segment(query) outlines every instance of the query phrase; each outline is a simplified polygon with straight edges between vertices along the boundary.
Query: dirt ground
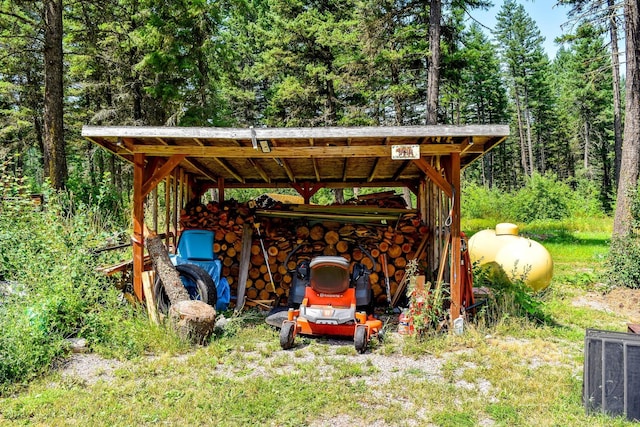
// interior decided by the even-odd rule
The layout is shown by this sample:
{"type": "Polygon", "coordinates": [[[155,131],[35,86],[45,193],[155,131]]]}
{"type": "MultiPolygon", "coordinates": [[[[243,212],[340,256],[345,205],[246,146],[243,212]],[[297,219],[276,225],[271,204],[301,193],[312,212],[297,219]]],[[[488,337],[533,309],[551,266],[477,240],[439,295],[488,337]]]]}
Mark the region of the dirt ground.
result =
{"type": "Polygon", "coordinates": [[[628,323],[640,323],[640,289],[619,288],[615,288],[608,292],[590,292],[585,295],[575,299],[573,302],[573,306],[587,307],[598,310],[617,313],[629,319],[628,323]]]}

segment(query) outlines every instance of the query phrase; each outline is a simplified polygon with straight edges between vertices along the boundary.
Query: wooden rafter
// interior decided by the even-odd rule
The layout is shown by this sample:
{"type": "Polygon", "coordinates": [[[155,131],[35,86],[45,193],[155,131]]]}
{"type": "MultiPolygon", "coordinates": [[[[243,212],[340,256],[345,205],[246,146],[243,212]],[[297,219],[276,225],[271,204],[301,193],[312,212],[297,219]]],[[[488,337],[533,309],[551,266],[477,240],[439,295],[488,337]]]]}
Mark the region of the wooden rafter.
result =
{"type": "MultiPolygon", "coordinates": [[[[380,163],[380,157],[376,157],[374,161],[374,164],[369,174],[368,181],[368,182],[372,182],[377,174],[380,163]]],[[[383,145],[389,145],[389,143],[390,139],[388,137],[384,139],[383,145]]]]}
{"type": "MultiPolygon", "coordinates": [[[[214,173],[211,170],[201,163],[193,159],[186,158],[184,161],[190,166],[209,179],[216,181],[219,177],[214,173]]],[[[169,143],[162,138],[156,138],[156,140],[166,147],[170,147],[169,143]]]]}
{"type": "Polygon", "coordinates": [[[418,167],[422,171],[451,199],[453,193],[451,184],[446,181],[438,171],[425,160],[426,159],[421,158],[413,161],[418,167]]]}
{"type": "MultiPolygon", "coordinates": [[[[316,181],[320,182],[321,180],[318,163],[317,158],[312,158],[312,163],[316,179],[316,181]]],[[[309,140],[310,146],[314,146],[314,139],[312,138],[310,139],[309,140]]]]}
{"type": "MultiPolygon", "coordinates": [[[[262,166],[258,164],[256,160],[249,158],[247,160],[266,183],[271,183],[271,179],[262,166]]],[[[234,142],[238,147],[242,146],[240,142],[236,140],[234,140],[234,142]]]]}
{"type": "Polygon", "coordinates": [[[151,176],[145,177],[141,190],[141,197],[146,197],[158,184],[161,181],[166,177],[179,165],[181,161],[185,159],[186,155],[174,155],[168,159],[158,168],[158,161],[161,159],[154,159],[155,161],[148,163],[145,168],[145,172],[149,172],[151,176]]]}
{"type": "Polygon", "coordinates": [[[404,160],[393,175],[391,179],[391,181],[396,181],[411,163],[409,160],[404,160]]]}
{"type": "MultiPolygon", "coordinates": [[[[279,156],[272,155],[267,157],[273,157],[275,162],[283,167],[289,179],[292,183],[296,183],[296,177],[288,162],[284,159],[279,156]]],[[[273,138],[270,142],[272,148],[272,152],[278,146],[278,142],[273,138]]]]}
{"type": "Polygon", "coordinates": [[[214,156],[213,161],[220,165],[223,169],[238,181],[244,183],[245,181],[244,177],[241,176],[233,167],[223,160],[219,158],[215,157],[214,156]]]}
{"type": "MultiPolygon", "coordinates": [[[[218,158],[213,158],[213,160],[221,166],[224,170],[238,181],[244,183],[245,181],[244,177],[241,176],[229,163],[222,159],[218,158]]],[[[203,147],[207,146],[198,138],[194,138],[194,140],[199,146],[203,147]]]]}

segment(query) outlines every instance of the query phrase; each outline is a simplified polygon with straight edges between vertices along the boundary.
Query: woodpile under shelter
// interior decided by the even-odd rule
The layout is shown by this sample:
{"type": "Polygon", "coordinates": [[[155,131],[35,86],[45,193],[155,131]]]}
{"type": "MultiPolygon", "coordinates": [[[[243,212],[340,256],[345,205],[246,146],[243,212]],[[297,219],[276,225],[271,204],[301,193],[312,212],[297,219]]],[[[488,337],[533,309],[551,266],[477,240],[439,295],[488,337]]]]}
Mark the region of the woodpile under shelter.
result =
{"type": "MultiPolygon", "coordinates": [[[[504,140],[509,134],[508,125],[486,125],[452,126],[387,127],[247,128],[153,127],[84,126],[81,135],[133,164],[133,278],[135,295],[143,300],[142,274],[145,268],[144,255],[144,234],[145,214],[157,226],[159,204],[162,226],[166,227],[167,237],[180,232],[179,214],[210,189],[215,189],[219,203],[224,203],[226,189],[258,188],[271,189],[294,188],[304,202],[291,216],[346,221],[351,211],[336,207],[334,217],[331,207],[321,208],[309,204],[311,197],[321,188],[357,188],[372,187],[407,188],[416,195],[417,205],[412,211],[427,228],[410,252],[411,256],[422,255],[431,275],[442,264],[447,264],[447,279],[451,286],[451,312],[453,319],[459,314],[463,303],[461,293],[461,254],[460,205],[460,187],[461,171],[504,140]],[[158,203],[158,184],[163,187],[162,200],[158,203]]],[[[389,218],[399,217],[397,209],[371,207],[361,210],[365,217],[383,216],[388,227],[398,226],[389,218]]],[[[244,287],[235,276],[235,292],[244,292],[244,287]]]]}

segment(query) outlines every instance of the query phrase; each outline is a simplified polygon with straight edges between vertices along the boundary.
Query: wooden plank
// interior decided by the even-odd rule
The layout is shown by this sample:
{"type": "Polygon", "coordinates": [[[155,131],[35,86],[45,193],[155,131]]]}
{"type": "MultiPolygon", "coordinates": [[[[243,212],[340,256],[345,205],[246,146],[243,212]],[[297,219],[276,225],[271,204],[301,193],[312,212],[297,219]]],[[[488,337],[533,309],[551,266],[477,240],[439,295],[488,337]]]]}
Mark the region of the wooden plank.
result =
{"type": "Polygon", "coordinates": [[[378,214],[399,215],[416,213],[416,209],[396,208],[385,208],[374,206],[365,205],[343,206],[328,206],[306,205],[293,205],[289,208],[296,212],[321,212],[345,214],[354,214],[358,215],[370,213],[371,214],[378,214]]]}
{"type": "MultiPolygon", "coordinates": [[[[444,125],[422,126],[387,126],[365,127],[326,127],[254,128],[256,139],[287,139],[360,138],[403,138],[423,138],[480,136],[509,136],[509,125],[489,125],[474,125],[454,126],[444,125]]],[[[107,137],[116,138],[120,137],[141,138],[198,138],[202,140],[213,139],[244,140],[251,141],[251,128],[179,127],[110,126],[82,126],[82,137],[107,137]]]]}
{"type": "MultiPolygon", "coordinates": [[[[313,158],[354,158],[391,157],[391,146],[383,146],[375,145],[367,146],[363,145],[355,146],[319,146],[297,147],[286,146],[280,147],[272,147],[271,152],[265,153],[250,147],[210,146],[205,147],[189,145],[175,146],[153,145],[138,145],[133,146],[133,152],[154,156],[170,156],[178,154],[202,158],[275,158],[283,159],[292,158],[304,159],[313,158]]],[[[459,152],[461,148],[460,144],[426,144],[420,146],[420,154],[423,156],[449,154],[453,152],[459,152]]]]}
{"type": "Polygon", "coordinates": [[[250,223],[243,223],[242,242],[239,269],[239,274],[237,286],[237,296],[236,311],[240,311],[244,305],[245,297],[246,285],[249,269],[251,265],[250,261],[251,257],[251,249],[253,232],[250,223]]]}
{"type": "Polygon", "coordinates": [[[160,324],[156,303],[155,296],[153,291],[154,275],[154,271],[145,271],[142,275],[143,289],[146,303],[146,307],[149,318],[151,322],[156,325],[160,324]]]}
{"type": "MultiPolygon", "coordinates": [[[[347,181],[349,182],[327,180],[323,181],[324,188],[351,188],[355,187],[370,188],[377,188],[384,187],[397,188],[409,185],[409,181],[380,181],[366,182],[366,179],[362,181],[347,181]]],[[[272,182],[267,186],[262,182],[248,182],[244,184],[235,182],[226,182],[226,188],[231,189],[235,189],[258,188],[262,189],[266,187],[272,189],[292,189],[291,182],[282,182],[272,182]]],[[[205,184],[205,188],[215,188],[215,186],[209,183],[210,184],[205,184]]]]}
{"type": "Polygon", "coordinates": [[[143,182],[144,176],[145,158],[144,154],[134,154],[133,195],[133,234],[132,238],[133,246],[133,281],[134,293],[137,299],[142,301],[144,298],[142,279],[142,275],[144,268],[144,209],[143,182]]]}
{"type": "Polygon", "coordinates": [[[313,212],[298,212],[276,211],[260,210],[255,212],[257,216],[267,217],[290,218],[308,218],[329,220],[351,222],[363,222],[378,223],[383,220],[392,221],[398,220],[398,215],[344,215],[327,213],[313,212]]]}

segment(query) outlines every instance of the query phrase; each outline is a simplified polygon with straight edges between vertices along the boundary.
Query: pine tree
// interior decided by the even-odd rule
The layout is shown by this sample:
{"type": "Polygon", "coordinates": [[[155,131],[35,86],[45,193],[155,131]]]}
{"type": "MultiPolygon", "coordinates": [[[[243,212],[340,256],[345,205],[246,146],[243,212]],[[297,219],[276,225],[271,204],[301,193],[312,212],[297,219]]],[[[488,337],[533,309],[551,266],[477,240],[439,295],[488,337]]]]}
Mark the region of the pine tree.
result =
{"type": "Polygon", "coordinates": [[[535,135],[534,124],[543,125],[536,115],[541,116],[541,111],[535,111],[544,107],[548,91],[545,87],[547,80],[545,73],[548,69],[548,60],[542,46],[544,39],[535,23],[526,12],[521,4],[516,4],[514,0],[506,0],[498,14],[495,35],[500,44],[500,52],[506,68],[506,75],[510,91],[510,95],[515,107],[515,118],[517,125],[520,148],[520,164],[525,175],[531,176],[533,172],[537,170],[534,149],[537,145],[537,152],[541,154],[538,159],[544,159],[544,142],[535,135]]]}

